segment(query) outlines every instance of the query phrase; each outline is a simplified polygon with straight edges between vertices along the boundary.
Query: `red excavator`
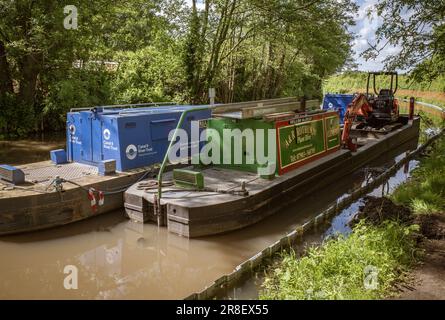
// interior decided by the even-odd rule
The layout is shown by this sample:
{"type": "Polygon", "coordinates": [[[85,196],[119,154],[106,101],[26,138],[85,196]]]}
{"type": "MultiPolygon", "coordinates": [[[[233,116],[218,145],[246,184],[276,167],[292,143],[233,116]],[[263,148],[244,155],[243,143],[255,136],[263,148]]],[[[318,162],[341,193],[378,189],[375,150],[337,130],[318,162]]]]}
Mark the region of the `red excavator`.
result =
{"type": "Polygon", "coordinates": [[[353,142],[351,135],[351,129],[370,130],[384,130],[390,124],[396,122],[399,118],[399,108],[397,99],[394,96],[398,88],[398,76],[397,72],[372,72],[368,73],[366,94],[357,94],[347,108],[344,119],[344,126],[342,136],[342,142],[343,146],[353,151],[357,150],[357,144],[353,142]],[[381,75],[390,76],[390,89],[382,89],[378,92],[376,88],[376,77],[381,75]],[[373,79],[373,94],[369,94],[370,82],[371,76],[373,79]]]}

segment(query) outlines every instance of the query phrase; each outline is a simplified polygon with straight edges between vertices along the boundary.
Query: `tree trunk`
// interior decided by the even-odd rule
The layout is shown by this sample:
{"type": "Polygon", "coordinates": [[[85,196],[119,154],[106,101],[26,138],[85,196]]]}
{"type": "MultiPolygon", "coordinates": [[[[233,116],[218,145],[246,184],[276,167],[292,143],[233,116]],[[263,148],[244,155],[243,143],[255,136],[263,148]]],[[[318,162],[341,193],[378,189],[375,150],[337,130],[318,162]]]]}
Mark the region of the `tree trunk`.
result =
{"type": "Polygon", "coordinates": [[[6,50],[3,42],[1,40],[0,43],[0,97],[4,97],[6,93],[13,93],[13,85],[11,77],[9,65],[7,59],[6,50]]]}
{"type": "Polygon", "coordinates": [[[26,106],[34,106],[36,93],[36,87],[38,75],[39,75],[42,61],[42,55],[38,53],[24,55],[19,64],[20,73],[22,77],[20,81],[19,100],[26,106]]]}

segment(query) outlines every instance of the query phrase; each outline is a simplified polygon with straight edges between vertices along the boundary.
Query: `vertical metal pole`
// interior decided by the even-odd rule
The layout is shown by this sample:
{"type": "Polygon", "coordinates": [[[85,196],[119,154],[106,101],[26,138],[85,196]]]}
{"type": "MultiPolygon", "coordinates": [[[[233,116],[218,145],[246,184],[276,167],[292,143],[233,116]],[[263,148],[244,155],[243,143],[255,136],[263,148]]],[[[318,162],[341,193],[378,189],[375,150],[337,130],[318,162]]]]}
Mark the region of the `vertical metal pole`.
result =
{"type": "MultiPolygon", "coordinates": [[[[404,166],[403,170],[404,174],[408,174],[409,172],[409,166],[410,162],[408,159],[404,165],[404,166]]],[[[407,151],[405,155],[405,157],[408,157],[409,156],[409,152],[407,151]]]]}
{"type": "Polygon", "coordinates": [[[413,120],[414,115],[415,99],[414,97],[411,97],[409,101],[409,120],[413,120]]]}
{"type": "Polygon", "coordinates": [[[391,81],[390,87],[390,91],[393,95],[393,86],[394,76],[395,75],[391,74],[391,78],[390,82],[391,81]]]}
{"type": "Polygon", "coordinates": [[[373,77],[373,88],[375,95],[379,96],[378,95],[378,93],[376,87],[376,75],[374,72],[373,77]]]}
{"type": "Polygon", "coordinates": [[[366,95],[368,99],[369,96],[369,90],[370,78],[371,74],[369,73],[368,72],[367,84],[366,95]]]}
{"type": "Polygon", "coordinates": [[[212,107],[215,103],[215,98],[216,94],[215,92],[215,88],[209,88],[209,92],[210,104],[212,107]]]}

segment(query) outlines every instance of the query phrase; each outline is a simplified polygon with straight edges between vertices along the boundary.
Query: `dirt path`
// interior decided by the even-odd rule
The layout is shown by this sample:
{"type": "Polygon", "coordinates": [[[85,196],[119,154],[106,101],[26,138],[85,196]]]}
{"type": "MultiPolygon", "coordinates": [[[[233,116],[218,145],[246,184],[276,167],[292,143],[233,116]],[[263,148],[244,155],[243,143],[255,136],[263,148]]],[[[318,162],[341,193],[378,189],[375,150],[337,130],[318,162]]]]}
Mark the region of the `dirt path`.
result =
{"type": "MultiPolygon", "coordinates": [[[[418,248],[424,250],[422,258],[418,265],[412,270],[407,278],[410,279],[405,283],[396,283],[395,287],[399,292],[391,299],[422,300],[429,299],[438,300],[445,300],[445,213],[439,214],[430,214],[414,215],[406,207],[395,205],[389,198],[384,198],[366,197],[365,204],[361,209],[358,218],[366,217],[369,222],[373,224],[378,224],[385,220],[397,220],[403,223],[410,224],[416,224],[420,226],[419,235],[419,243],[418,248]]],[[[358,221],[355,220],[351,222],[353,224],[358,221]]]]}
{"type": "Polygon", "coordinates": [[[426,250],[426,254],[421,264],[414,269],[411,274],[412,279],[413,279],[409,286],[411,288],[404,287],[402,291],[396,299],[423,300],[445,300],[445,239],[440,240],[426,240],[421,246],[426,250]]]}

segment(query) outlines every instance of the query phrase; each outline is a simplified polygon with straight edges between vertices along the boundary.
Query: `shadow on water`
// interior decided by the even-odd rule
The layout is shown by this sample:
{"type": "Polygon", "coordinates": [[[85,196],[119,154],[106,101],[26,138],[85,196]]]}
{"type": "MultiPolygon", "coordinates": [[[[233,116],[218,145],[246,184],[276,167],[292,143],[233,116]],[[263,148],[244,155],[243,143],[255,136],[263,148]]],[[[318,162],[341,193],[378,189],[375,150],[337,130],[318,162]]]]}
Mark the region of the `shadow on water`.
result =
{"type": "MultiPolygon", "coordinates": [[[[0,298],[7,299],[19,298],[66,299],[88,298],[93,299],[180,299],[200,290],[221,276],[230,273],[238,265],[273,243],[297,226],[312,218],[338,198],[347,194],[354,188],[365,182],[365,170],[356,170],[332,185],[323,188],[264,220],[252,226],[231,233],[196,239],[188,239],[169,233],[166,228],[158,228],[153,224],[140,224],[124,219],[122,210],[61,227],[30,233],[0,238],[0,252],[4,262],[0,264],[0,298]],[[79,288],[75,290],[66,290],[63,286],[65,265],[75,265],[79,271],[79,288]]],[[[332,220],[332,224],[324,230],[318,230],[308,237],[307,241],[320,241],[324,235],[338,232],[346,232],[346,222],[355,210],[352,206],[349,213],[343,212],[332,220]]],[[[256,298],[258,294],[258,286],[253,278],[235,288],[232,294],[228,292],[226,298],[256,298]]],[[[390,166],[396,158],[415,146],[411,142],[369,164],[373,167],[390,166]]],[[[390,183],[394,185],[406,179],[408,175],[403,174],[390,183]]]]}
{"type": "Polygon", "coordinates": [[[111,232],[112,228],[121,223],[128,221],[124,216],[122,211],[117,211],[102,215],[101,215],[76,222],[72,224],[54,227],[49,229],[13,235],[9,235],[0,237],[0,241],[16,243],[33,243],[41,241],[55,240],[60,239],[73,237],[75,236],[92,232],[111,232]],[[71,227],[75,225],[75,228],[71,227]]]}
{"type": "Polygon", "coordinates": [[[56,132],[58,133],[45,134],[29,137],[25,139],[9,140],[0,140],[0,163],[3,164],[17,165],[41,161],[48,160],[50,159],[49,152],[50,150],[65,148],[65,140],[66,142],[65,132],[56,132]]]}

